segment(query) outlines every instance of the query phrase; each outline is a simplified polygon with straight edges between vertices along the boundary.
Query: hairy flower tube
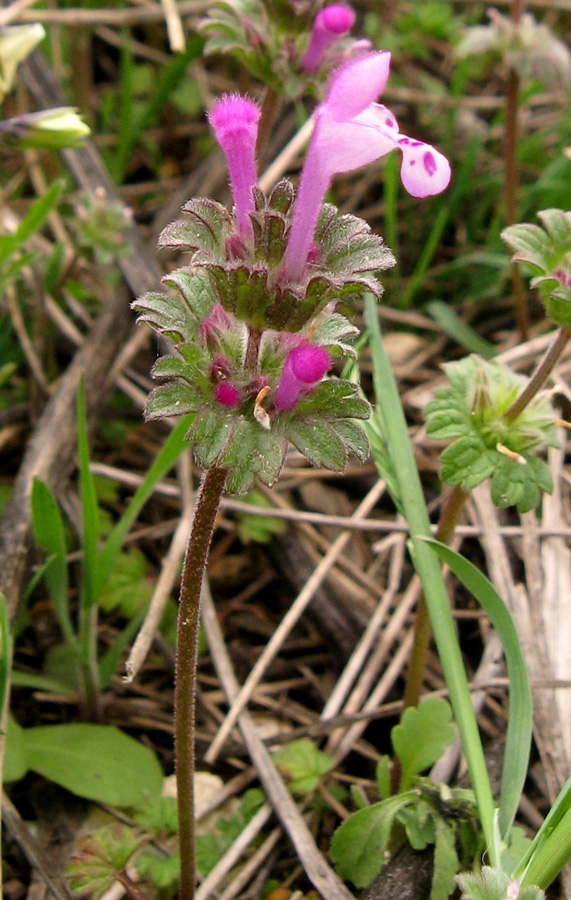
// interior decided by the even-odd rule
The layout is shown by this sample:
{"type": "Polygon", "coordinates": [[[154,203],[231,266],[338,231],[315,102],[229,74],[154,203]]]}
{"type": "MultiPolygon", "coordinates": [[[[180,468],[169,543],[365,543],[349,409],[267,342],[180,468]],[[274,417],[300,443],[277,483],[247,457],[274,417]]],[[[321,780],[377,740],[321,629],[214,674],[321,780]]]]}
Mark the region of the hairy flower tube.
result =
{"type": "Polygon", "coordinates": [[[302,68],[308,72],[313,72],[319,69],[326,51],[330,46],[349,33],[355,21],[355,14],[351,7],[343,4],[335,4],[324,8],[317,13],[314,22],[309,45],[302,62],[302,68]]]}
{"type": "Polygon", "coordinates": [[[257,104],[249,98],[235,94],[224,96],[217,101],[210,112],[209,119],[217,139],[225,154],[227,162],[236,211],[236,218],[240,229],[244,236],[250,235],[252,228],[249,215],[254,209],[253,190],[257,181],[257,172],[255,154],[260,110],[257,104]]]}
{"type": "Polygon", "coordinates": [[[326,100],[316,108],[315,126],[303,168],[285,259],[284,274],[287,280],[294,281],[300,278],[304,270],[313,244],[315,231],[326,192],[334,175],[350,172],[379,159],[397,148],[402,152],[401,178],[404,186],[413,197],[422,198],[438,194],[448,186],[451,175],[449,161],[434,147],[401,134],[395,117],[386,107],[374,102],[384,88],[389,74],[391,53],[382,51],[368,54],[339,69],[331,83],[326,100]]]}

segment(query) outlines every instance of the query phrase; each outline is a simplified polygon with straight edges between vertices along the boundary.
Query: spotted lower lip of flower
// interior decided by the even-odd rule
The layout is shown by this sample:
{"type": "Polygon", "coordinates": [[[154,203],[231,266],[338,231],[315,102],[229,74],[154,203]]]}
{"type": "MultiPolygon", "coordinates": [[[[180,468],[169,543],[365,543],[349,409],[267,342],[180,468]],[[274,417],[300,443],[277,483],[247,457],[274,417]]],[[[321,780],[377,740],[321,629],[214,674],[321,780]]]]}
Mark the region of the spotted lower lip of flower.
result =
{"type": "Polygon", "coordinates": [[[309,72],[316,71],[320,66],[327,48],[349,33],[355,21],[355,14],[351,7],[341,4],[335,4],[322,9],[315,17],[309,46],[302,62],[302,68],[309,72]]]}
{"type": "Polygon", "coordinates": [[[260,110],[257,104],[247,97],[233,94],[224,96],[214,104],[209,114],[209,120],[214,130],[216,138],[225,153],[229,172],[236,212],[236,219],[241,232],[246,236],[250,234],[252,229],[249,215],[254,209],[253,190],[257,182],[257,171],[255,155],[260,110]]]}
{"type": "Polygon", "coordinates": [[[438,194],[448,186],[451,175],[449,161],[432,146],[400,134],[396,118],[386,107],[374,102],[384,88],[389,74],[391,53],[384,51],[368,54],[351,62],[338,71],[332,80],[326,100],[316,108],[315,126],[302,172],[285,259],[284,274],[291,281],[298,280],[303,273],[313,241],[313,237],[325,194],[333,177],[337,174],[348,173],[379,159],[397,148],[402,152],[401,178],[404,186],[413,197],[422,198],[438,194]]]}

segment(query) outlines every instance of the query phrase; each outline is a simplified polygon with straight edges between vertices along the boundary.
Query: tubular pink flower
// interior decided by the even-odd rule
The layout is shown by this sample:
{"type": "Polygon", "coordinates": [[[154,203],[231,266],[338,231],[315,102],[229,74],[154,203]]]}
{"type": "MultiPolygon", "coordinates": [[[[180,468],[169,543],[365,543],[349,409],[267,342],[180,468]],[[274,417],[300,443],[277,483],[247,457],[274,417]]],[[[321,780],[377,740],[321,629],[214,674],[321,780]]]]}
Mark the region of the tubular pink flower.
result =
{"type": "Polygon", "coordinates": [[[401,179],[405,188],[412,196],[421,198],[438,194],[448,186],[451,175],[449,161],[433,147],[400,134],[396,118],[386,107],[374,102],[384,88],[389,74],[391,54],[387,50],[368,54],[351,62],[338,71],[331,82],[327,98],[315,111],[315,126],[303,168],[285,258],[284,275],[291,281],[298,280],[304,271],[324,197],[332,178],[337,174],[350,172],[379,159],[396,148],[402,151],[401,179]]]}
{"type": "Polygon", "coordinates": [[[302,62],[302,68],[309,72],[316,71],[320,66],[327,48],[344,36],[349,33],[355,21],[355,14],[351,7],[341,4],[336,4],[324,8],[315,17],[309,46],[302,62]]]}
{"type": "Polygon", "coordinates": [[[321,347],[313,345],[302,345],[291,350],[286,359],[281,378],[274,400],[276,408],[281,412],[291,410],[297,403],[301,396],[309,392],[323,377],[331,366],[331,359],[326,350],[321,347]]]}
{"type": "Polygon", "coordinates": [[[238,225],[243,234],[249,235],[252,229],[249,214],[254,208],[252,191],[257,182],[257,171],[255,155],[260,110],[257,104],[248,98],[233,94],[222,96],[214,105],[209,114],[209,120],[214,130],[216,138],[225,153],[235,205],[238,225]]]}

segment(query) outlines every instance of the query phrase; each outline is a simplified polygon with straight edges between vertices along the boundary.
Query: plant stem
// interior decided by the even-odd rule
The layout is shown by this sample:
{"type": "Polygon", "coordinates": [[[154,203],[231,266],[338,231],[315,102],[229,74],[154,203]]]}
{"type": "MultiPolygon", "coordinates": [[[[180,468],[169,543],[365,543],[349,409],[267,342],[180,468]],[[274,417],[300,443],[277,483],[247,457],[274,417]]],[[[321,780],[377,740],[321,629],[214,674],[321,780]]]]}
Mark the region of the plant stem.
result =
{"type": "Polygon", "coordinates": [[[257,371],[259,353],[261,338],[261,332],[248,326],[248,338],[245,361],[245,367],[253,372],[257,371]]]}
{"type": "MultiPolygon", "coordinates": [[[[504,172],[505,188],[504,197],[506,225],[516,224],[518,218],[517,197],[519,184],[517,154],[519,135],[518,121],[520,85],[519,73],[513,68],[509,68],[506,84],[506,116],[504,146],[504,172]]],[[[521,341],[526,340],[529,328],[529,316],[523,281],[517,265],[513,264],[511,269],[513,296],[517,329],[521,341]]],[[[524,0],[513,0],[511,8],[511,18],[514,25],[518,26],[524,11],[524,0]]]]}
{"type": "Polygon", "coordinates": [[[410,533],[410,550],[414,566],[421,581],[443,672],[461,739],[476,800],[480,819],[492,866],[499,865],[494,838],[494,823],[495,809],[478,727],[471,700],[467,678],[439,562],[435,554],[422,538],[430,535],[430,524],[421,483],[394,374],[383,346],[375,299],[369,294],[366,303],[366,320],[370,335],[373,358],[375,394],[382,414],[390,456],[395,463],[394,468],[398,482],[400,498],[410,533]]]}
{"type": "Polygon", "coordinates": [[[276,120],[281,102],[281,97],[272,89],[268,87],[266,90],[262,100],[261,114],[256,145],[256,155],[259,160],[267,146],[271,131],[276,120]]]}
{"type": "Polygon", "coordinates": [[[200,599],[204,573],[217,514],[227,475],[226,470],[213,466],[205,472],[196,503],[193,523],[186,551],[182,575],[177,630],[177,642],[175,684],[175,750],[180,860],[180,881],[179,900],[192,900],[195,891],[196,869],[194,807],[196,673],[198,646],[200,599]]]}
{"type": "MultiPolygon", "coordinates": [[[[404,707],[414,706],[418,704],[421,693],[429,643],[432,632],[427,608],[423,595],[419,602],[415,624],[414,640],[408,667],[404,696],[404,707]]],[[[452,491],[442,511],[439,526],[435,538],[443,543],[449,543],[463,511],[468,495],[463,489],[457,486],[452,491]]]]}
{"type": "Polygon", "coordinates": [[[539,391],[542,387],[559,359],[571,335],[571,328],[561,327],[543,359],[536,369],[527,386],[504,414],[504,418],[509,422],[514,422],[539,391]]]}

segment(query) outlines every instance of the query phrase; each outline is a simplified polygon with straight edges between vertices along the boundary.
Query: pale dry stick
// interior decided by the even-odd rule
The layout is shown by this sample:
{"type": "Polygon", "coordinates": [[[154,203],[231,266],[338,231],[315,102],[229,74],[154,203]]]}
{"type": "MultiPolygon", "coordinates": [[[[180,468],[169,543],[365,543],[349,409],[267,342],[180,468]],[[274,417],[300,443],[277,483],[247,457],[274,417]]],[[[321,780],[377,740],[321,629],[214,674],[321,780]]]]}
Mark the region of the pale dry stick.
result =
{"type": "MultiPolygon", "coordinates": [[[[370,604],[375,604],[381,593],[378,581],[369,578],[368,574],[361,568],[351,561],[349,552],[340,557],[337,565],[330,573],[328,577],[332,585],[338,587],[341,592],[366,606],[372,608],[370,604]]],[[[311,535],[303,535],[308,541],[306,548],[313,563],[317,566],[323,555],[328,552],[331,546],[331,541],[318,531],[311,530],[315,532],[311,535]]]]}
{"type": "MultiPolygon", "coordinates": [[[[135,355],[139,345],[134,346],[129,338],[115,358],[112,369],[113,377],[116,386],[139,408],[143,409],[148,394],[133,383],[125,373],[128,362],[135,355]],[[118,364],[119,359],[125,370],[121,373],[118,364]],[[128,347],[129,353],[125,353],[128,347]]],[[[52,321],[68,339],[78,347],[84,343],[84,336],[75,325],[65,314],[50,295],[45,295],[44,300],[47,314],[52,321]]],[[[135,476],[137,487],[143,481],[142,477],[135,476]]],[[[181,495],[177,487],[177,496],[181,495]]]]}
{"type": "MultiPolygon", "coordinates": [[[[528,339],[526,342],[521,342],[510,348],[498,354],[494,359],[499,362],[510,365],[531,361],[536,364],[538,357],[550,347],[553,342],[556,332],[552,332],[528,339]]],[[[561,361],[568,357],[571,350],[569,346],[561,355],[558,365],[561,366],[561,361]]]]}
{"type": "MultiPolygon", "coordinates": [[[[137,354],[140,348],[148,339],[148,333],[139,328],[131,335],[115,358],[110,378],[114,379],[117,386],[133,401],[136,406],[143,408],[148,394],[135,386],[124,373],[128,364],[137,354]]],[[[78,348],[84,344],[85,336],[65,313],[51,295],[45,294],[43,298],[45,308],[49,317],[59,330],[66,337],[78,348]]],[[[11,233],[16,231],[21,221],[9,208],[3,208],[0,212],[3,226],[11,233]]],[[[38,244],[46,253],[52,252],[53,244],[40,235],[34,235],[34,244],[38,244]]],[[[86,326],[91,327],[94,323],[86,314],[86,326]]],[[[23,273],[30,273],[27,266],[23,273]]],[[[24,328],[23,337],[27,335],[24,328]]],[[[64,294],[65,300],[69,296],[64,294]]],[[[45,393],[49,393],[48,387],[45,393]]]]}
{"type": "MultiPolygon", "coordinates": [[[[251,505],[230,497],[224,497],[220,505],[221,509],[253,516],[276,518],[301,524],[311,524],[324,527],[330,526],[351,530],[385,533],[390,532],[392,541],[409,531],[406,523],[392,520],[357,518],[297,510],[288,506],[271,508],[251,505]]],[[[93,473],[115,481],[126,486],[137,488],[143,480],[142,476],[106,464],[94,462],[90,466],[93,473]]],[[[544,537],[556,537],[567,538],[571,537],[571,527],[538,526],[538,534],[544,537]]],[[[155,486],[155,493],[166,497],[175,498],[181,497],[178,485],[161,481],[155,486]]],[[[455,533],[460,537],[479,537],[483,533],[479,525],[458,525],[455,533]]],[[[523,535],[523,526],[507,526],[501,525],[500,532],[506,538],[517,538],[523,535]]],[[[384,538],[372,547],[375,553],[382,552],[387,547],[382,543],[388,539],[384,538]]],[[[147,395],[141,390],[140,395],[144,402],[147,395]]],[[[437,531],[437,526],[433,525],[433,531],[437,531]]]]}
{"type": "Polygon", "coordinates": [[[15,20],[17,20],[23,11],[36,4],[39,0],[14,0],[16,1],[4,9],[0,10],[0,26],[4,27],[10,24],[15,20]]]}
{"type": "MultiPolygon", "coordinates": [[[[551,680],[544,632],[540,618],[532,608],[530,599],[523,585],[515,583],[503,537],[498,528],[497,511],[490,498],[489,485],[485,484],[473,489],[472,496],[484,534],[482,544],[486,555],[488,572],[493,583],[513,615],[530,673],[532,682],[551,680]]],[[[547,783],[549,798],[552,803],[569,775],[569,766],[553,694],[546,691],[538,699],[534,688],[534,732],[547,783]]]]}
{"type": "MultiPolygon", "coordinates": [[[[412,581],[389,621],[377,646],[369,659],[342,710],[344,714],[350,714],[358,711],[362,708],[368,708],[363,704],[391,650],[402,635],[408,617],[419,600],[421,587],[417,578],[413,577],[412,581]]],[[[333,755],[336,749],[344,740],[344,736],[339,732],[334,732],[330,737],[325,751],[333,755]]]]}
{"type": "Polygon", "coordinates": [[[44,393],[49,397],[52,391],[44,373],[39,359],[27,333],[24,321],[17,299],[14,285],[11,284],[6,286],[6,295],[8,303],[8,308],[13,326],[33,377],[44,393]]]}
{"type": "Polygon", "coordinates": [[[273,161],[259,179],[258,184],[261,190],[268,192],[289,168],[308,142],[312,132],[314,123],[313,117],[310,117],[273,161]]]}
{"type": "MultiPolygon", "coordinates": [[[[368,712],[378,707],[383,701],[401,674],[412,649],[414,637],[413,631],[411,629],[404,638],[398,650],[372,693],[363,707],[363,712],[368,712]]],[[[352,750],[367,726],[367,722],[360,722],[349,728],[332,754],[338,764],[352,750]]]]}
{"type": "MultiPolygon", "coordinates": [[[[308,827],[285,783],[260,738],[248,713],[242,710],[238,723],[252,762],[255,767],[265,792],[284,829],[289,836],[308,877],[318,892],[329,900],[354,900],[353,896],[329,866],[316,846],[308,827]]],[[[210,591],[205,583],[202,598],[202,619],[212,659],[229,704],[234,705],[240,690],[224,640],[210,591]]]]}
{"type": "Polygon", "coordinates": [[[218,890],[221,882],[228,873],[239,861],[245,851],[256,838],[274,811],[269,803],[264,803],[219,861],[204,879],[196,890],[195,900],[206,900],[218,890]]]}
{"type": "Polygon", "coordinates": [[[133,55],[162,66],[170,64],[171,58],[169,54],[136,40],[131,37],[127,40],[124,31],[118,32],[111,28],[101,26],[95,30],[95,34],[106,43],[116,48],[122,48],[133,55]]]}
{"type": "MultiPolygon", "coordinates": [[[[563,680],[571,678],[571,655],[569,651],[571,644],[571,551],[567,543],[558,538],[551,538],[542,542],[540,553],[544,579],[544,587],[542,607],[546,630],[546,637],[552,663],[554,678],[563,680]]],[[[554,492],[550,495],[545,495],[543,499],[543,521],[545,525],[560,526],[563,521],[562,475],[565,452],[565,433],[560,429],[560,448],[549,448],[548,460],[554,483],[554,492]]],[[[568,757],[571,763],[571,705],[569,697],[558,693],[556,698],[568,757]]]]}
{"type": "Polygon", "coordinates": [[[404,556],[404,536],[399,536],[399,542],[394,549],[390,566],[390,573],[387,587],[354,651],[349,659],[328,700],[319,718],[324,721],[332,718],[338,714],[349,692],[364,664],[393,603],[400,581],[404,556]]]}
{"type": "Polygon", "coordinates": [[[167,603],[180,572],[180,565],[183,558],[194,515],[194,493],[192,489],[191,462],[189,451],[185,451],[179,462],[179,477],[182,488],[182,513],[180,521],[174,534],[167,554],[163,560],[160,573],[152,596],[149,608],[125,664],[125,680],[128,684],[133,681],[146,657],[162,620],[167,603]]]}
{"type": "MultiPolygon", "coordinates": [[[[549,595],[547,594],[535,510],[521,515],[524,531],[522,546],[522,551],[533,629],[543,643],[545,656],[542,662],[546,675],[556,680],[558,675],[563,679],[568,668],[569,640],[565,641],[565,636],[569,634],[569,595],[559,597],[558,584],[551,582],[549,595]],[[549,615],[548,605],[555,600],[557,605],[555,618],[549,615]],[[549,633],[550,626],[557,631],[555,635],[549,633]],[[553,586],[556,590],[556,597],[553,596],[553,586]],[[563,659],[558,658],[562,651],[563,659]],[[560,636],[563,640],[559,643],[560,636]]],[[[558,730],[561,734],[565,759],[562,766],[561,777],[571,772],[571,758],[569,754],[569,710],[568,699],[553,692],[552,696],[547,698],[557,719],[558,730]],[[563,711],[558,715],[560,702],[563,706],[563,711]]],[[[567,555],[566,565],[563,558],[559,557],[561,585],[564,589],[569,587],[569,559],[567,555]]],[[[546,745],[549,740],[549,732],[544,738],[546,745]]],[[[555,482],[554,493],[559,489],[555,482]]]]}
{"type": "Polygon", "coordinates": [[[30,865],[34,869],[40,874],[48,890],[56,900],[69,900],[69,894],[60,878],[51,874],[49,863],[44,848],[39,846],[37,839],[31,832],[27,824],[22,818],[10,799],[6,794],[2,792],[1,807],[1,815],[2,825],[20,849],[30,865]]]}
{"type": "MultiPolygon", "coordinates": [[[[339,557],[339,564],[331,574],[332,578],[339,577],[344,583],[343,588],[348,589],[365,602],[370,602],[370,597],[366,592],[372,593],[375,598],[379,597],[381,593],[377,582],[372,580],[363,570],[355,566],[347,559],[345,554],[339,557]],[[353,580],[349,585],[339,569],[344,568],[353,580]],[[360,590],[358,586],[362,586],[365,590],[360,590]]],[[[321,559],[315,551],[320,549],[324,554],[328,552],[332,543],[310,524],[311,517],[324,515],[320,513],[311,513],[303,511],[297,511],[296,521],[300,522],[300,533],[309,539],[308,552],[313,555],[315,565],[321,559]]],[[[274,505],[276,514],[280,510],[291,510],[291,506],[288,500],[279,492],[260,484],[259,489],[274,505]]],[[[328,524],[335,525],[340,528],[345,528],[345,523],[359,520],[356,509],[350,517],[341,517],[336,522],[332,519],[328,524]]],[[[323,473],[313,469],[306,471],[323,477],[323,473]]],[[[317,524],[326,525],[325,519],[314,519],[317,524]]],[[[362,470],[358,467],[355,474],[360,474],[362,470]]],[[[361,521],[376,521],[361,519],[361,521]]]]}
{"type": "MultiPolygon", "coordinates": [[[[343,532],[333,543],[284,617],[260,656],[231,706],[224,722],[204,757],[206,763],[213,764],[236,722],[238,716],[245,707],[267,668],[279,651],[284,641],[294,627],[309,604],[316,590],[321,584],[351,538],[350,532],[343,532]]],[[[370,491],[355,511],[355,516],[367,515],[374,507],[385,490],[384,482],[379,480],[370,491]]]]}
{"type": "Polygon", "coordinates": [[[244,791],[251,783],[255,777],[255,770],[251,766],[232,778],[224,784],[221,788],[206,799],[202,798],[200,801],[200,808],[197,807],[196,821],[198,823],[212,814],[212,813],[244,791]]]}
{"type": "Polygon", "coordinates": [[[261,846],[257,850],[253,855],[241,868],[223,892],[219,895],[218,900],[232,900],[236,895],[240,894],[248,883],[256,873],[261,865],[266,861],[277,845],[282,835],[282,831],[281,827],[275,827],[261,846]]]}
{"type": "Polygon", "coordinates": [[[173,53],[182,52],[185,50],[185,38],[179,11],[175,0],[161,0],[162,5],[166,21],[167,31],[170,47],[173,53]]]}
{"type": "MultiPolygon", "coordinates": [[[[20,12],[16,18],[17,23],[32,23],[39,22],[46,25],[59,25],[73,27],[104,25],[117,27],[164,21],[164,11],[160,3],[152,3],[147,5],[122,9],[105,8],[93,9],[72,8],[68,9],[44,9],[31,11],[27,10],[20,12]]],[[[201,15],[208,9],[208,0],[181,0],[178,4],[178,12],[181,17],[201,15]]]]}

